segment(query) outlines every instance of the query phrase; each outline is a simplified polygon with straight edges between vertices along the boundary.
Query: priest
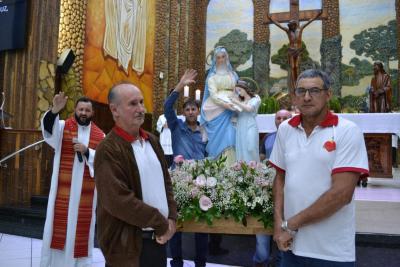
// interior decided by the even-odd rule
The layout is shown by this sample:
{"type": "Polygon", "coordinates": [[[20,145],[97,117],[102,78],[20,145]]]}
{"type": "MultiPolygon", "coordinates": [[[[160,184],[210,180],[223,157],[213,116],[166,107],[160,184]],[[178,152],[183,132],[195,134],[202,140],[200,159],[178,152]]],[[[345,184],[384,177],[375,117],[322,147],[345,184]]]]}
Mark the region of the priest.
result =
{"type": "Polygon", "coordinates": [[[93,174],[93,165],[96,147],[105,136],[103,132],[91,121],[94,113],[91,101],[84,96],[76,101],[74,116],[64,121],[59,119],[59,113],[65,106],[68,98],[62,92],[54,96],[52,109],[45,114],[41,122],[41,126],[44,139],[55,151],[50,191],[49,195],[41,256],[41,267],[60,266],[90,266],[94,244],[95,212],[97,196],[93,174]]]}

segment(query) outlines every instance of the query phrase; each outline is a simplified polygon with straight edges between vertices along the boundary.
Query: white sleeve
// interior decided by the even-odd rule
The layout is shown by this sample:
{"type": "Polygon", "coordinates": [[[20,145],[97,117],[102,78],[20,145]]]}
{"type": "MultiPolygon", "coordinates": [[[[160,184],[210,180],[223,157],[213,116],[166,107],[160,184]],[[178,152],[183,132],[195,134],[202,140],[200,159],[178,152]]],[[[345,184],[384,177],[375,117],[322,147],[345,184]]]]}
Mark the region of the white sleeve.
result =
{"type": "Polygon", "coordinates": [[[164,125],[165,123],[164,116],[162,115],[160,115],[157,122],[156,128],[159,133],[161,133],[164,125]]]}
{"type": "Polygon", "coordinates": [[[92,148],[88,148],[89,152],[89,156],[87,159],[85,156],[85,160],[87,167],[88,165],[90,175],[93,179],[94,175],[94,162],[95,154],[95,150],[91,149],[92,148]]]}
{"type": "Polygon", "coordinates": [[[368,160],[364,137],[360,129],[356,125],[352,124],[344,131],[343,135],[338,136],[338,140],[335,140],[336,144],[336,153],[334,163],[332,169],[332,174],[344,172],[357,172],[364,176],[368,175],[369,171],[368,166],[368,160]]]}
{"type": "Polygon", "coordinates": [[[52,111],[47,111],[41,120],[41,128],[43,137],[46,143],[50,145],[53,149],[57,149],[59,146],[61,139],[65,123],[65,121],[59,119],[59,115],[57,115],[54,122],[52,134],[51,134],[45,130],[44,125],[43,119],[47,112],[51,112],[52,111]]]}
{"type": "Polygon", "coordinates": [[[285,172],[286,168],[284,154],[285,156],[285,148],[284,139],[285,141],[284,134],[285,130],[283,125],[280,126],[278,130],[276,137],[271,154],[269,161],[269,163],[279,171],[285,172]]]}

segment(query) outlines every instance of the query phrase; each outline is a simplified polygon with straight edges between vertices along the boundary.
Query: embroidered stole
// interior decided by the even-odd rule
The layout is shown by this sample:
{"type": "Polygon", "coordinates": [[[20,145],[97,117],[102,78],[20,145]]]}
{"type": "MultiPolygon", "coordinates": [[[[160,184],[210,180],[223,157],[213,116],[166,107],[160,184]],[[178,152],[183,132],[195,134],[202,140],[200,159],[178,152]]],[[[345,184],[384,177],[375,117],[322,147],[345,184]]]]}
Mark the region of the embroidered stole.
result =
{"type": "MultiPolygon", "coordinates": [[[[78,125],[74,117],[65,121],[65,125],[63,133],[59,173],[58,178],[58,186],[54,210],[53,233],[52,235],[51,248],[56,249],[63,250],[66,242],[68,215],[69,203],[72,179],[72,173],[75,155],[73,148],[73,138],[78,136],[78,125]]],[[[95,182],[94,178],[90,177],[89,170],[84,162],[84,171],[80,199],[75,237],[74,254],[75,258],[88,257],[88,247],[90,228],[92,217],[92,211],[95,182]]],[[[103,133],[92,121],[90,131],[89,148],[94,149],[104,137],[103,133]]]]}

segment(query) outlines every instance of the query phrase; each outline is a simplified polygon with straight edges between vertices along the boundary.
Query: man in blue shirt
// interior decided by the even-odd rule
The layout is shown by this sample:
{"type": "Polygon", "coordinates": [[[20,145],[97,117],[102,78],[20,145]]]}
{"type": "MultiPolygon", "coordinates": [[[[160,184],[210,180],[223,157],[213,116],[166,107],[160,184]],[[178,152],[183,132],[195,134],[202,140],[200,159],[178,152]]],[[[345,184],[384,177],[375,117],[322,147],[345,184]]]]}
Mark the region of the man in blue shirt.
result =
{"type": "MultiPolygon", "coordinates": [[[[275,140],[276,135],[277,131],[266,135],[261,143],[260,150],[260,160],[262,161],[266,159],[269,159],[275,140]]],[[[292,117],[291,113],[287,110],[283,109],[278,111],[275,115],[275,124],[277,129],[278,129],[280,124],[284,121],[292,117]]]]}
{"type": "MultiPolygon", "coordinates": [[[[172,137],[173,156],[182,155],[186,161],[191,159],[198,160],[204,159],[206,154],[205,150],[207,139],[205,130],[200,126],[197,120],[200,111],[198,102],[191,100],[187,100],[183,105],[183,114],[185,117],[185,122],[178,118],[173,107],[185,85],[193,84],[197,75],[196,70],[187,70],[176,87],[171,93],[165,102],[164,107],[164,113],[167,120],[168,127],[170,128],[172,137]]],[[[196,252],[195,267],[201,267],[206,266],[206,261],[208,238],[208,234],[195,233],[196,252]]],[[[176,233],[169,242],[172,259],[170,263],[171,267],[183,267],[182,248],[182,233],[176,233]]]]}

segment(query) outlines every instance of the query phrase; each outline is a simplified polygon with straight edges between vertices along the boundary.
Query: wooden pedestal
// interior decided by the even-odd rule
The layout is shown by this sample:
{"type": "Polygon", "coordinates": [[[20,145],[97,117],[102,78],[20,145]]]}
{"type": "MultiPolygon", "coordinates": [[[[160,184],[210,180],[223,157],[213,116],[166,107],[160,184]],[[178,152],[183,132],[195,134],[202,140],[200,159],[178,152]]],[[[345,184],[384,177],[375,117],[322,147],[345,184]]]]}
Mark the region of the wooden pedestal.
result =
{"type": "Polygon", "coordinates": [[[214,220],[212,226],[208,226],[206,222],[201,222],[187,221],[178,223],[177,227],[177,231],[184,232],[207,233],[232,234],[254,235],[257,234],[266,234],[273,235],[273,229],[265,229],[262,223],[255,218],[249,217],[247,220],[247,226],[244,226],[243,224],[236,222],[232,219],[220,219],[214,220]]]}
{"type": "Polygon", "coordinates": [[[365,142],[367,150],[368,156],[370,176],[372,177],[387,178],[393,178],[392,171],[392,149],[391,144],[392,140],[391,134],[364,134],[365,142]]]}

